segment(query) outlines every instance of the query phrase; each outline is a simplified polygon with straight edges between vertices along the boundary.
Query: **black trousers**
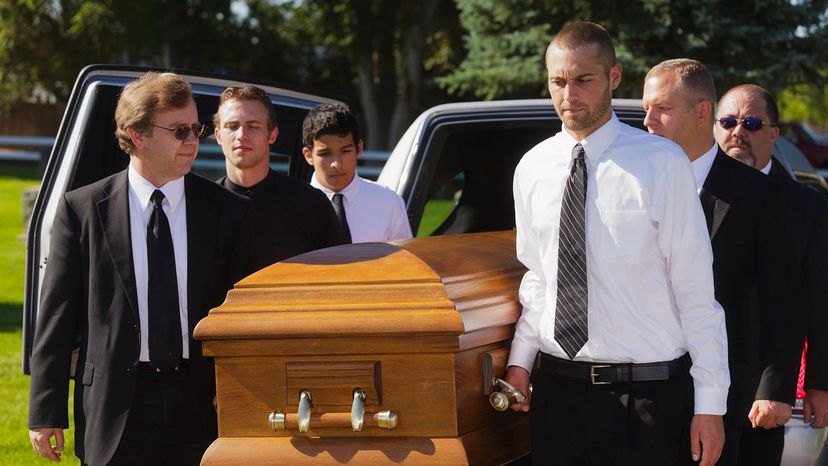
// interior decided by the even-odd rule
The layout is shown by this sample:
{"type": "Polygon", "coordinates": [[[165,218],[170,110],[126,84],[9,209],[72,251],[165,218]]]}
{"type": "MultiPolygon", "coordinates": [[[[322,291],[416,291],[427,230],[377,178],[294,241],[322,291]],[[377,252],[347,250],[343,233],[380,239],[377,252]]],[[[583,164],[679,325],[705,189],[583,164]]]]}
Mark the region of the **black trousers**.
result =
{"type": "Polygon", "coordinates": [[[686,373],[667,381],[634,382],[594,385],[584,380],[546,373],[541,368],[536,372],[531,404],[532,456],[534,465],[627,465],[634,466],[691,464],[689,429],[693,411],[693,387],[691,377],[686,373]]]}
{"type": "Polygon", "coordinates": [[[198,465],[204,453],[215,438],[213,427],[202,425],[202,409],[215,409],[211,406],[199,406],[196,400],[194,381],[188,371],[170,375],[157,373],[150,369],[139,367],[135,394],[120,442],[109,464],[113,466],[198,465]]]}
{"type": "Polygon", "coordinates": [[[757,428],[747,427],[743,430],[739,447],[738,461],[736,464],[740,466],[780,466],[784,447],[784,425],[771,429],[757,428]]]}

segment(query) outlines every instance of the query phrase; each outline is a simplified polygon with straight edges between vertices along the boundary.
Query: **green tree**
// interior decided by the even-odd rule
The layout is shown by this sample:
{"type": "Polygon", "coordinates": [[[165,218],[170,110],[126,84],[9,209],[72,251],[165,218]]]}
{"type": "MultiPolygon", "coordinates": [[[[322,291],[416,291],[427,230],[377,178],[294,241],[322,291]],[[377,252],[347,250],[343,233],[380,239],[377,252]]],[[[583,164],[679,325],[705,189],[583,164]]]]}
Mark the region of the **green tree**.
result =
{"type": "Polygon", "coordinates": [[[85,64],[105,60],[116,52],[118,45],[110,39],[117,36],[121,31],[109,2],[99,1],[4,0],[0,5],[0,102],[7,103],[30,97],[37,87],[64,99],[68,96],[78,70],[85,64]]]}
{"type": "Polygon", "coordinates": [[[63,101],[67,98],[79,70],[90,63],[125,63],[174,68],[197,68],[209,70],[220,67],[226,62],[233,65],[236,55],[244,56],[249,47],[239,47],[240,30],[230,10],[230,0],[148,0],[137,2],[110,0],[4,0],[0,5],[0,100],[6,102],[29,98],[35,88],[39,88],[63,101]]]}
{"type": "Polygon", "coordinates": [[[347,96],[356,96],[359,110],[366,123],[367,148],[388,149],[422,108],[447,98],[433,78],[448,72],[460,49],[460,28],[454,3],[447,0],[426,0],[419,2],[400,2],[393,0],[330,1],[326,0],[273,1],[269,0],[147,0],[136,2],[114,0],[1,0],[0,11],[0,103],[29,98],[36,88],[65,101],[80,68],[91,63],[122,63],[182,69],[194,69],[278,81],[347,96]],[[233,11],[234,4],[244,10],[240,15],[233,11]]]}
{"type": "Polygon", "coordinates": [[[306,48],[304,70],[312,70],[317,77],[338,75],[338,79],[345,79],[355,92],[366,128],[366,146],[373,149],[387,149],[396,141],[427,100],[426,94],[441,93],[434,83],[434,75],[447,72],[444,67],[453,57],[452,48],[459,49],[459,35],[453,35],[451,31],[460,31],[453,2],[434,0],[425,0],[417,2],[400,2],[392,0],[334,1],[322,0],[296,1],[291,20],[294,25],[303,24],[304,42],[311,45],[306,48]]]}
{"type": "MultiPolygon", "coordinates": [[[[788,121],[802,121],[828,129],[828,85],[802,84],[797,84],[786,88],[778,95],[781,119],[788,121]]],[[[828,70],[823,69],[821,73],[823,77],[828,77],[828,70]]]]}
{"type": "Polygon", "coordinates": [[[723,90],[742,82],[755,82],[777,92],[789,84],[826,81],[816,68],[828,58],[828,25],[825,0],[761,0],[736,4],[711,0],[642,0],[630,2],[617,2],[606,0],[559,2],[551,0],[457,0],[461,23],[467,32],[464,38],[467,54],[458,68],[440,79],[440,84],[453,94],[469,93],[488,99],[507,96],[542,94],[544,77],[543,51],[555,32],[571,20],[591,20],[605,26],[614,37],[619,61],[624,66],[624,79],[616,96],[640,97],[643,76],[650,67],[665,59],[679,57],[695,58],[707,64],[716,79],[718,88],[723,90]]]}

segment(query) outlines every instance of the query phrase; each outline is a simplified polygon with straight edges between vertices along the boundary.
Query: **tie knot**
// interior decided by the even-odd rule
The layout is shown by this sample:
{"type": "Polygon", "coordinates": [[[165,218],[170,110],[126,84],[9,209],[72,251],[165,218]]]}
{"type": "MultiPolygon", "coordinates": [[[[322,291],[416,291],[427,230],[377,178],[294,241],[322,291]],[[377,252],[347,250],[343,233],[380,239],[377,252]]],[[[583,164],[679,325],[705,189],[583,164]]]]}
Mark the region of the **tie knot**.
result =
{"type": "Polygon", "coordinates": [[[579,143],[578,143],[573,147],[572,152],[572,154],[573,160],[578,161],[583,161],[585,156],[585,152],[583,146],[579,143]]]}
{"type": "Polygon", "coordinates": [[[155,207],[161,207],[162,203],[162,202],[165,197],[162,191],[157,189],[152,193],[151,197],[151,201],[155,204],[155,207]]]}
{"type": "Polygon", "coordinates": [[[336,193],[335,195],[334,193],[333,199],[334,203],[340,206],[343,204],[344,199],[344,195],[340,193],[336,193]]]}

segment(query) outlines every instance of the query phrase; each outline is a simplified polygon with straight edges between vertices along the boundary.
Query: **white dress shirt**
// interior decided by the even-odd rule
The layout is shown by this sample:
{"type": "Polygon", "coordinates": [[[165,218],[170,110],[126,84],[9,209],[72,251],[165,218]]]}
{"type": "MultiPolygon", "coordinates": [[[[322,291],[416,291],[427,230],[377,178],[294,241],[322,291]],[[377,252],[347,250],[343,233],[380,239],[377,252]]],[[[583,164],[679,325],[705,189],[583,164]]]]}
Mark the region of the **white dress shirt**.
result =
{"type": "MultiPolygon", "coordinates": [[[[375,182],[364,179],[355,174],[354,178],[345,188],[340,191],[344,199],[343,204],[353,243],[386,241],[391,240],[412,238],[412,233],[404,202],[398,194],[390,189],[375,182]]],[[[311,182],[312,186],[323,191],[330,201],[335,192],[321,185],[314,172],[311,182]]]]}
{"type": "MultiPolygon", "coordinates": [[[[573,359],[599,362],[642,363],[674,360],[689,351],[693,364],[690,371],[695,387],[695,413],[700,414],[721,414],[725,413],[729,376],[724,312],[714,297],[711,244],[689,163],[681,148],[668,140],[622,124],[613,113],[611,120],[581,142],[585,151],[588,180],[586,207],[586,232],[588,299],[588,341],[573,359]]],[[[560,358],[569,358],[554,339],[560,211],[563,192],[572,161],[571,152],[577,141],[564,130],[529,150],[517,167],[514,180],[518,259],[529,268],[519,288],[523,309],[511,348],[509,363],[530,370],[538,350],[560,358]]]]}
{"type": "Polygon", "coordinates": [[[151,195],[156,189],[160,189],[165,197],[161,205],[169,221],[174,251],[179,303],[179,314],[182,332],[183,358],[189,358],[189,339],[187,297],[187,241],[186,204],[183,177],[167,183],[161,188],[157,188],[138,173],[130,163],[128,171],[130,223],[133,262],[134,266],[140,325],[140,348],[139,361],[149,361],[148,332],[148,265],[146,239],[148,222],[153,209],[151,195]]]}
{"type": "Polygon", "coordinates": [[[772,162],[770,159],[763,168],[759,169],[759,171],[766,175],[769,175],[770,172],[772,167],[772,162]]]}
{"type": "Polygon", "coordinates": [[[695,183],[697,193],[700,193],[701,188],[702,188],[711,169],[718,151],[718,145],[714,142],[712,147],[700,157],[695,160],[691,161],[691,166],[696,184],[695,183]]]}

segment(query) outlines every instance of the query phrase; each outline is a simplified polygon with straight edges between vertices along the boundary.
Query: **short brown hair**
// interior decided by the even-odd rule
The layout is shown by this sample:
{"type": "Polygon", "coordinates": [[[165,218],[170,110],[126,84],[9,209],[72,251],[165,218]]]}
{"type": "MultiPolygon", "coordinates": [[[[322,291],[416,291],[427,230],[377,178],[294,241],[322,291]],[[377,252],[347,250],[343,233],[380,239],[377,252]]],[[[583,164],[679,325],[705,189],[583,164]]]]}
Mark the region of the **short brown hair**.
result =
{"type": "Polygon", "coordinates": [[[193,102],[192,90],[190,84],[179,75],[172,73],[148,72],[138,79],[126,85],[120,95],[115,112],[115,120],[116,126],[115,135],[121,149],[130,154],[135,148],[127,132],[129,127],[143,134],[149,134],[152,129],[151,125],[155,114],[171,110],[184,108],[189,102],[193,102]]]}
{"type": "Polygon", "coordinates": [[[569,24],[559,31],[547,48],[546,57],[548,59],[550,49],[554,46],[568,50],[574,50],[583,46],[593,44],[598,46],[598,57],[606,72],[609,73],[611,67],[616,64],[616,55],[611,36],[606,29],[596,23],[581,21],[577,21],[569,24]]]}
{"type": "Polygon", "coordinates": [[[742,84],[732,88],[725,93],[720,100],[722,100],[731,93],[735,91],[739,91],[760,97],[765,102],[767,117],[771,125],[779,125],[779,110],[774,96],[767,90],[755,84],[742,84]]]}
{"type": "MultiPolygon", "coordinates": [[[[276,112],[271,100],[267,93],[262,89],[258,87],[249,85],[243,85],[239,86],[231,86],[224,90],[220,96],[218,107],[219,108],[226,102],[232,100],[252,100],[257,101],[263,104],[266,110],[268,117],[268,130],[272,131],[278,124],[276,112]]],[[[220,124],[220,119],[218,110],[213,116],[213,124],[217,129],[220,124]]]]}
{"type": "Polygon", "coordinates": [[[646,75],[645,81],[651,77],[658,76],[668,72],[673,74],[675,78],[675,85],[680,85],[685,92],[685,97],[690,103],[694,104],[701,101],[707,101],[711,103],[711,107],[716,105],[716,94],[714,81],[712,75],[705,65],[697,60],[685,58],[665,60],[653,67],[646,75]]]}

